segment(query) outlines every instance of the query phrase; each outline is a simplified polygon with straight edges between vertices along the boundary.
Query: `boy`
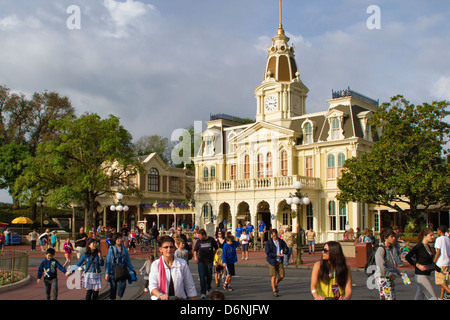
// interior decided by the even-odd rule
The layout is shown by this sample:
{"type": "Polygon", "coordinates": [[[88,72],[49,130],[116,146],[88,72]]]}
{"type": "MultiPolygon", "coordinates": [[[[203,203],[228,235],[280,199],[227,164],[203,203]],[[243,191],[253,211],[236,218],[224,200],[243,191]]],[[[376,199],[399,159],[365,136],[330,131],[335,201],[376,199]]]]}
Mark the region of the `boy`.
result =
{"type": "Polygon", "coordinates": [[[222,248],[218,248],[214,257],[214,265],[215,277],[216,287],[219,287],[220,285],[221,280],[223,276],[222,254],[222,248]]]}
{"type": "Polygon", "coordinates": [[[176,244],[177,249],[174,254],[175,256],[176,257],[185,260],[188,265],[189,263],[189,251],[186,249],[185,248],[186,243],[185,242],[182,238],[178,237],[175,242],[176,244]]]}
{"type": "Polygon", "coordinates": [[[225,270],[226,276],[225,283],[224,281],[223,287],[225,290],[232,291],[231,285],[231,280],[235,273],[235,263],[238,261],[237,258],[236,250],[239,246],[239,242],[235,241],[233,235],[228,235],[226,238],[226,242],[223,247],[222,252],[222,264],[225,270]]]}
{"type": "Polygon", "coordinates": [[[66,270],[62,267],[58,261],[54,259],[55,252],[56,251],[52,248],[47,249],[45,254],[46,258],[41,263],[38,270],[37,277],[37,281],[38,285],[43,274],[44,276],[44,282],[45,288],[46,300],[50,300],[50,291],[52,291],[53,300],[57,300],[58,293],[57,272],[57,268],[66,275],[66,270]]]}

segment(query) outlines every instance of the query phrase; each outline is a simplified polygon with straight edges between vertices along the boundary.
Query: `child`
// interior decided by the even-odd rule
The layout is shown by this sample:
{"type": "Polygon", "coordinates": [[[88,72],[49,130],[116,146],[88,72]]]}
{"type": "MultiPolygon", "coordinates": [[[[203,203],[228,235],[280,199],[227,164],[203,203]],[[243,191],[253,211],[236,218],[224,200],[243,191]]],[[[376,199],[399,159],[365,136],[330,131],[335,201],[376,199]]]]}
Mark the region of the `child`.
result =
{"type": "Polygon", "coordinates": [[[152,253],[150,256],[149,254],[148,260],[145,261],[144,264],[139,271],[142,275],[142,271],[145,267],[145,272],[144,276],[145,284],[144,292],[148,293],[149,279],[149,275],[151,270],[151,266],[155,259],[155,257],[152,253]]]}
{"type": "MultiPolygon", "coordinates": [[[[82,264],[85,263],[85,271],[83,275],[83,279],[82,283],[84,288],[86,288],[86,295],[85,300],[97,300],[98,298],[99,292],[102,286],[101,279],[102,275],[100,267],[104,265],[104,260],[98,247],[98,242],[94,239],[89,239],[87,242],[87,248],[85,253],[81,256],[76,265],[77,267],[81,267],[82,264]]],[[[67,271],[66,276],[71,275],[67,271]]]]}
{"type": "Polygon", "coordinates": [[[51,237],[50,236],[51,242],[51,248],[55,249],[56,248],[57,238],[57,231],[55,231],[57,230],[53,231],[51,237]]]}
{"type": "Polygon", "coordinates": [[[41,263],[38,270],[37,275],[37,283],[40,284],[40,280],[44,275],[44,282],[45,288],[46,300],[50,300],[50,292],[52,292],[52,296],[54,300],[57,300],[58,292],[57,273],[57,269],[58,269],[65,274],[66,270],[62,267],[58,261],[54,259],[55,252],[56,251],[52,248],[47,249],[45,254],[46,258],[41,263]]]}
{"type": "Polygon", "coordinates": [[[74,251],[73,245],[72,245],[70,241],[70,237],[67,237],[63,247],[65,254],[66,261],[65,262],[63,266],[65,269],[67,264],[67,268],[69,268],[71,261],[72,252],[74,251]]]}
{"type": "Polygon", "coordinates": [[[228,235],[226,238],[226,244],[224,244],[222,251],[222,264],[225,269],[226,277],[223,287],[225,290],[232,291],[231,285],[231,280],[235,273],[235,264],[237,261],[237,257],[236,250],[239,246],[239,242],[235,241],[233,235],[228,235]]]}
{"type": "Polygon", "coordinates": [[[222,257],[222,248],[218,248],[218,249],[215,254],[214,259],[214,263],[215,278],[216,286],[219,287],[220,287],[221,283],[220,283],[223,276],[223,272],[222,257]]]}
{"type": "Polygon", "coordinates": [[[176,257],[177,257],[184,260],[189,264],[189,253],[187,249],[185,249],[185,241],[182,239],[178,237],[176,240],[176,243],[177,249],[174,254],[175,256],[176,257]]]}
{"type": "Polygon", "coordinates": [[[226,298],[224,294],[222,294],[224,293],[216,290],[212,292],[211,291],[210,300],[226,300],[226,298]]]}
{"type": "Polygon", "coordinates": [[[248,252],[250,237],[246,232],[246,230],[245,228],[242,232],[240,239],[241,240],[242,248],[242,260],[248,260],[248,252]]]}

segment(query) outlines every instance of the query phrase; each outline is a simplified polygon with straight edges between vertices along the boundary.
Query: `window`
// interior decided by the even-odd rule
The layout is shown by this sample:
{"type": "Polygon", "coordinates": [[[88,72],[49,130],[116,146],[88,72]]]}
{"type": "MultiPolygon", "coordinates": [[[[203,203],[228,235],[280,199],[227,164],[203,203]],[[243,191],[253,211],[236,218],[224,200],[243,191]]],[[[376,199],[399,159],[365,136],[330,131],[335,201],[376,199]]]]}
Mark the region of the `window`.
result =
{"type": "Polygon", "coordinates": [[[340,122],[338,118],[333,118],[332,121],[332,133],[331,131],[332,136],[332,140],[336,140],[340,139],[340,122]]]}
{"type": "Polygon", "coordinates": [[[250,179],[250,164],[249,155],[245,155],[244,160],[245,158],[244,163],[244,178],[246,179],[250,179]]]}
{"type": "Polygon", "coordinates": [[[333,155],[329,155],[328,158],[328,166],[327,164],[328,172],[328,179],[334,179],[336,178],[335,173],[335,156],[333,155]]]}
{"type": "Polygon", "coordinates": [[[232,165],[231,164],[230,169],[231,180],[236,180],[236,165],[232,165]]]}
{"type": "Polygon", "coordinates": [[[212,206],[211,208],[210,204],[205,204],[203,207],[203,223],[205,224],[209,222],[212,222],[213,218],[212,206]]]}
{"type": "Polygon", "coordinates": [[[346,202],[342,208],[339,208],[339,230],[344,231],[345,231],[345,227],[347,223],[347,205],[346,202]]]}
{"type": "Polygon", "coordinates": [[[213,165],[210,169],[210,181],[215,181],[215,168],[213,165]]]}
{"type": "Polygon", "coordinates": [[[288,162],[287,151],[285,150],[284,149],[281,153],[281,172],[282,176],[287,176],[288,174],[288,162]]]}
{"type": "Polygon", "coordinates": [[[304,144],[309,144],[313,143],[312,128],[312,127],[311,123],[306,123],[304,127],[304,144]]]}
{"type": "Polygon", "coordinates": [[[330,230],[332,231],[336,231],[336,205],[335,201],[330,201],[329,204],[329,222],[330,230]]]}
{"type": "Polygon", "coordinates": [[[307,156],[309,157],[305,157],[305,168],[306,176],[309,177],[313,177],[313,157],[311,156],[307,156]]]}
{"type": "Polygon", "coordinates": [[[258,154],[257,157],[257,177],[259,178],[263,178],[264,176],[264,167],[263,156],[262,154],[258,154]]]}
{"type": "Polygon", "coordinates": [[[155,168],[151,168],[148,175],[148,191],[152,191],[159,192],[160,190],[160,178],[158,170],[155,168]]]}
{"type": "Polygon", "coordinates": [[[269,177],[273,177],[272,160],[272,155],[269,151],[269,153],[267,153],[267,157],[266,162],[267,160],[266,169],[266,176],[269,177]]]}
{"type": "Polygon", "coordinates": [[[310,203],[310,204],[306,206],[306,210],[307,226],[308,231],[311,227],[314,231],[313,220],[314,220],[313,209],[312,203],[310,203]]]}
{"type": "Polygon", "coordinates": [[[337,174],[340,178],[341,175],[341,172],[343,168],[345,161],[345,155],[344,153],[340,153],[338,156],[338,161],[337,174]]]}
{"type": "Polygon", "coordinates": [[[209,179],[209,169],[208,167],[204,167],[203,170],[203,179],[204,181],[208,181],[209,179]]]}
{"type": "Polygon", "coordinates": [[[169,192],[174,193],[180,193],[180,181],[179,177],[169,177],[169,192]]]}
{"type": "Polygon", "coordinates": [[[213,141],[213,137],[212,136],[208,136],[207,138],[206,136],[206,154],[208,155],[212,155],[214,151],[213,141]]]}

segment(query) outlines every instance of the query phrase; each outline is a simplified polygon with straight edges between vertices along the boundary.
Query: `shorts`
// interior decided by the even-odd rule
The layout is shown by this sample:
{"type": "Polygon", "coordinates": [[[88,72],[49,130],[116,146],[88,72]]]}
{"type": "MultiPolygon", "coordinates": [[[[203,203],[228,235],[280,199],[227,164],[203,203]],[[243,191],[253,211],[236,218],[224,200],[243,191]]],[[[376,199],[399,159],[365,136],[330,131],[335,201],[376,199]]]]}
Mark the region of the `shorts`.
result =
{"type": "Polygon", "coordinates": [[[314,240],[310,241],[309,240],[307,241],[309,246],[315,245],[315,241],[314,240]]]}
{"type": "MultiPolygon", "coordinates": [[[[446,276],[440,272],[435,272],[435,283],[436,285],[447,284],[448,286],[449,282],[448,279],[446,281],[446,276]]],[[[440,267],[442,270],[442,272],[446,272],[450,271],[450,267],[448,266],[443,266],[445,267],[440,267]]]]}
{"type": "Polygon", "coordinates": [[[282,277],[284,277],[285,273],[284,271],[284,267],[283,263],[279,262],[275,262],[275,266],[269,265],[270,273],[271,276],[275,276],[278,275],[282,277]]]}
{"type": "Polygon", "coordinates": [[[222,273],[223,269],[224,269],[222,265],[215,265],[214,267],[215,273],[222,273]]]}
{"type": "Polygon", "coordinates": [[[380,300],[396,300],[396,296],[395,285],[394,281],[390,281],[389,279],[379,277],[377,278],[376,279],[377,285],[379,290],[380,300]]]}
{"type": "Polygon", "coordinates": [[[249,246],[248,242],[247,244],[242,244],[242,251],[248,251],[249,246]]]}
{"type": "Polygon", "coordinates": [[[226,264],[225,271],[226,275],[229,276],[234,276],[235,274],[235,264],[226,264]]]}

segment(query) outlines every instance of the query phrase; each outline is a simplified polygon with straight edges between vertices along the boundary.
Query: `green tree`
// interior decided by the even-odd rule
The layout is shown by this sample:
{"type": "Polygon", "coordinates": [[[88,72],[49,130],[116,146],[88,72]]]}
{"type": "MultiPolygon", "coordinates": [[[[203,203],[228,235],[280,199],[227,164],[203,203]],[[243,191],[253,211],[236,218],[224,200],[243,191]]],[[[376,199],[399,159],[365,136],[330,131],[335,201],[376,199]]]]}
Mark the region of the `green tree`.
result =
{"type": "Polygon", "coordinates": [[[345,163],[341,178],[337,179],[340,191],[337,196],[338,200],[344,202],[350,201],[387,206],[399,212],[407,213],[408,220],[408,229],[413,232],[418,232],[418,222],[422,212],[418,208],[423,206],[425,210],[433,206],[441,207],[450,204],[450,189],[449,164],[446,159],[449,150],[444,147],[449,142],[450,126],[445,119],[450,113],[447,109],[449,102],[445,101],[426,103],[415,106],[400,95],[391,98],[390,103],[385,103],[379,108],[369,122],[376,131],[381,133],[379,140],[375,143],[371,152],[365,153],[359,157],[348,159],[345,163]],[[409,209],[403,210],[401,204],[405,205],[409,209]]]}
{"type": "Polygon", "coordinates": [[[174,145],[168,139],[158,135],[151,135],[149,136],[144,136],[139,138],[134,144],[134,152],[139,156],[145,156],[150,154],[154,152],[158,153],[158,154],[165,163],[168,164],[170,160],[170,151],[174,145]]]}
{"type": "Polygon", "coordinates": [[[22,173],[24,169],[26,161],[30,156],[28,147],[22,144],[16,144],[15,142],[11,142],[11,143],[0,146],[0,189],[7,189],[13,200],[13,209],[18,208],[18,193],[15,187],[15,183],[17,179],[22,173]]]}
{"type": "Polygon", "coordinates": [[[86,113],[79,117],[67,118],[50,122],[57,135],[55,139],[42,143],[38,146],[34,164],[30,164],[29,169],[24,176],[23,184],[31,184],[45,194],[47,201],[54,204],[69,204],[74,201],[84,205],[86,213],[85,227],[91,227],[96,214],[94,208],[96,197],[106,194],[112,194],[116,191],[127,193],[138,192],[133,186],[128,186],[128,178],[135,175],[141,167],[133,152],[131,135],[120,123],[118,118],[112,115],[105,119],[101,119],[96,113],[90,114],[86,113]],[[119,190],[114,189],[113,185],[118,185],[119,190]]]}

